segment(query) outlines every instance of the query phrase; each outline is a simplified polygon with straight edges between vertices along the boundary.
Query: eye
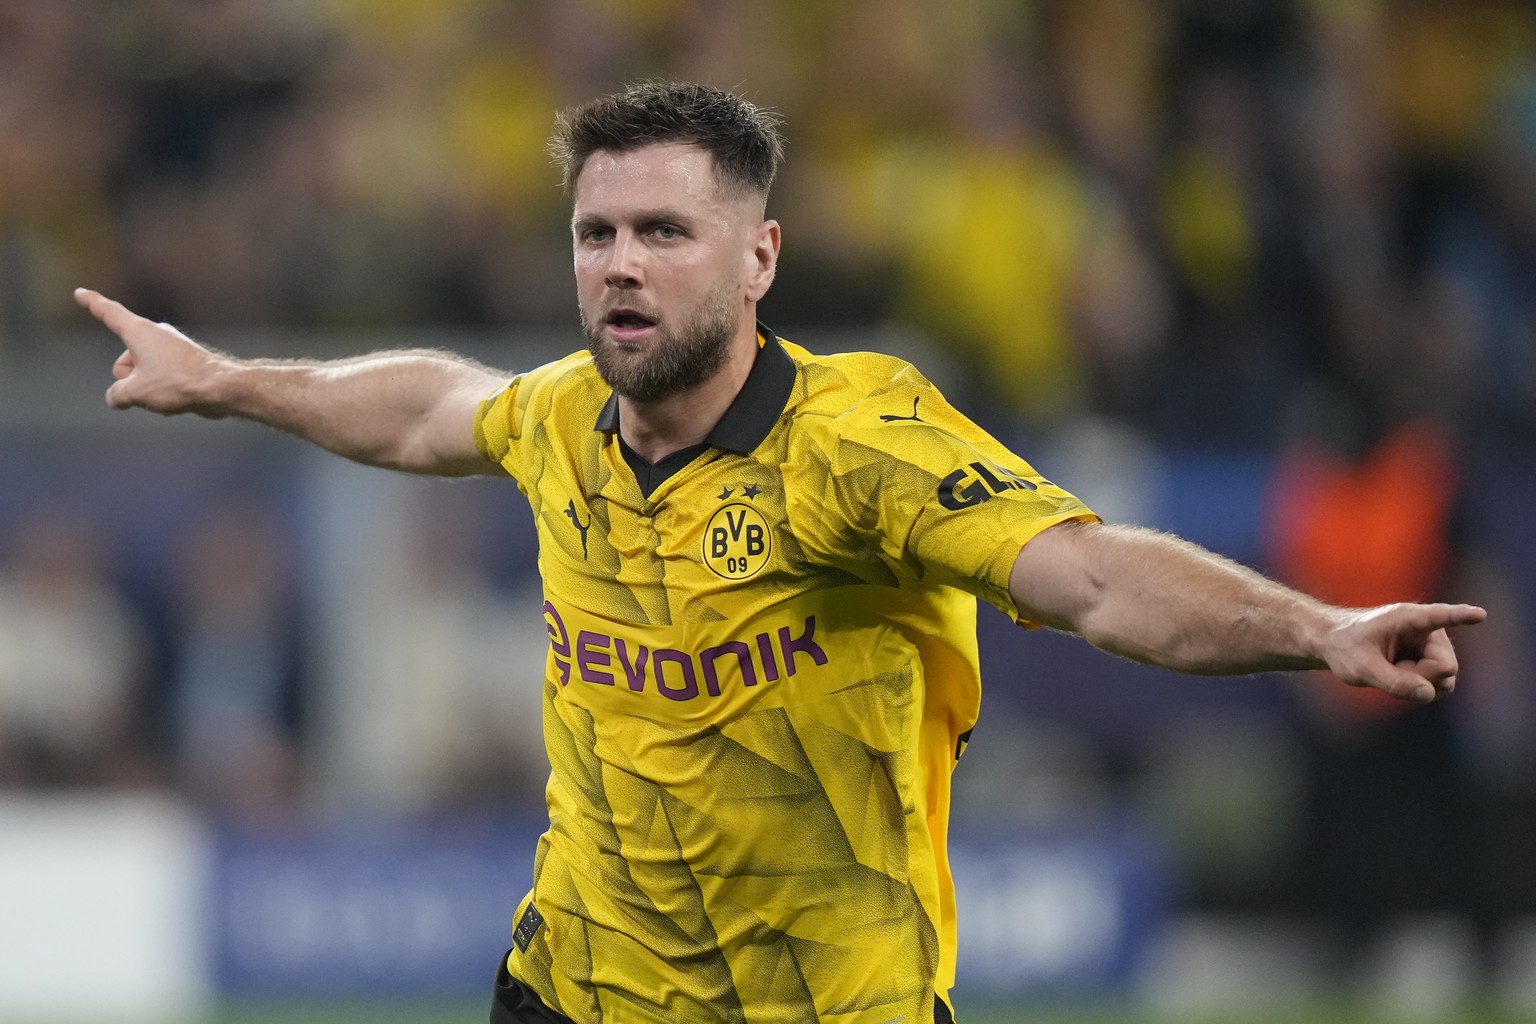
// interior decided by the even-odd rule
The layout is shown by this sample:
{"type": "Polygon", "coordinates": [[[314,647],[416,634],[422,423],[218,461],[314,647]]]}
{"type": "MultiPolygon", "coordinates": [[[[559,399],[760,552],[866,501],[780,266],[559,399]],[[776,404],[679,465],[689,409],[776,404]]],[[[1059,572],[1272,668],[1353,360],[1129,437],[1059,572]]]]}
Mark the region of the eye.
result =
{"type": "Polygon", "coordinates": [[[669,224],[660,224],[653,229],[653,233],[659,238],[665,241],[675,240],[684,237],[684,233],[679,227],[669,224]]]}
{"type": "Polygon", "coordinates": [[[611,228],[604,226],[590,226],[580,230],[578,237],[584,244],[599,244],[611,238],[613,233],[611,228]]]}

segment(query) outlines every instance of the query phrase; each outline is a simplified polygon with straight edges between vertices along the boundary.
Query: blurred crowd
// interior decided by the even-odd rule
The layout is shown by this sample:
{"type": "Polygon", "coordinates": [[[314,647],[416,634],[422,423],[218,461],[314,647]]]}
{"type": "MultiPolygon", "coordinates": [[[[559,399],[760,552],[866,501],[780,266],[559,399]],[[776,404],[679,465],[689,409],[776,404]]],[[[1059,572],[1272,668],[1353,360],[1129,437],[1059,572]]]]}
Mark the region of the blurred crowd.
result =
{"type": "MultiPolygon", "coordinates": [[[[1262,464],[1266,482],[1252,550],[1229,552],[1341,604],[1453,595],[1489,604],[1495,619],[1464,647],[1473,684],[1452,713],[1407,714],[1366,699],[1301,699],[1286,740],[1301,794],[1289,822],[1318,833],[1293,857],[1297,878],[1368,925],[1405,898],[1492,915],[1489,893],[1444,883],[1473,873],[1525,885],[1508,898],[1536,914],[1536,886],[1518,880],[1536,845],[1536,705],[1529,665],[1536,553],[1521,511],[1536,494],[1536,12],[1518,0],[839,0],[798,5],[681,0],[0,0],[0,375],[58,330],[81,326],[69,290],[87,283],[156,318],[211,332],[257,326],[323,332],[429,325],[483,331],[506,366],[521,366],[514,327],[574,328],[566,204],[544,147],[555,110],[642,77],[693,78],[736,90],[785,117],[789,156],[769,211],[785,225],[785,251],[763,318],[780,331],[917,332],[956,365],[952,398],[1025,453],[1104,438],[1083,477],[1103,479],[1105,512],[1146,506],[1133,482],[1168,451],[1237,452],[1262,464]],[[1407,843],[1424,852],[1418,862],[1340,866],[1407,843]],[[1470,846],[1499,851],[1500,865],[1467,861],[1470,846]]],[[[192,517],[150,599],[130,587],[84,511],[36,505],[0,521],[0,787],[168,786],[231,814],[303,804],[315,786],[314,722],[324,673],[300,543],[268,500],[251,495],[192,517]]],[[[410,805],[537,794],[523,707],[497,699],[503,665],[463,631],[507,605],[436,509],[408,546],[399,621],[413,624],[384,660],[441,682],[413,712],[394,752],[416,765],[410,805]]],[[[1194,896],[1243,903],[1217,869],[1194,896]]]]}
{"type": "Polygon", "coordinates": [[[772,212],[786,224],[786,255],[769,310],[784,324],[910,322],[987,369],[984,398],[1033,421],[1087,408],[1129,417],[1161,438],[1270,442],[1298,391],[1317,378],[1385,392],[1381,401],[1529,431],[1536,401],[1529,284],[1536,273],[1536,13],[1516,0],[962,0],[858,0],[772,6],[701,0],[534,2],[530,0],[67,0],[5,0],[0,22],[0,349],[26,344],[26,327],[74,322],[69,289],[85,280],[165,319],[191,325],[570,324],[565,206],[544,148],[554,110],[643,76],[692,77],[735,88],[786,117],[790,156],[772,212]]]}

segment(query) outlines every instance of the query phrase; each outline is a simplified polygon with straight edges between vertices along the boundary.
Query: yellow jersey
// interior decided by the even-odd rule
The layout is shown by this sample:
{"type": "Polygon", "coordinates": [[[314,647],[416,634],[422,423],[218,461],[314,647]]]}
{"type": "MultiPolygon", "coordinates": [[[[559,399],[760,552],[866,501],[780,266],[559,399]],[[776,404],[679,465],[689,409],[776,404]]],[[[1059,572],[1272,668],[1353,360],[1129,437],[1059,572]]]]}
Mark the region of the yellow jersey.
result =
{"type": "Polygon", "coordinates": [[[531,504],[538,532],[549,647],[542,713],[549,758],[549,827],[538,843],[533,889],[517,910],[508,970],[577,1024],[708,1022],[881,1024],[928,1021],[953,984],[956,930],[953,891],[945,849],[951,773],[980,710],[975,619],[978,595],[1016,618],[1006,583],[1021,545],[1047,526],[1093,513],[952,408],[910,363],[872,353],[817,356],[761,330],[759,354],[743,390],[703,444],[649,467],[619,440],[617,403],[585,352],[520,375],[480,406],[474,429],[479,450],[513,476],[531,504]]]}

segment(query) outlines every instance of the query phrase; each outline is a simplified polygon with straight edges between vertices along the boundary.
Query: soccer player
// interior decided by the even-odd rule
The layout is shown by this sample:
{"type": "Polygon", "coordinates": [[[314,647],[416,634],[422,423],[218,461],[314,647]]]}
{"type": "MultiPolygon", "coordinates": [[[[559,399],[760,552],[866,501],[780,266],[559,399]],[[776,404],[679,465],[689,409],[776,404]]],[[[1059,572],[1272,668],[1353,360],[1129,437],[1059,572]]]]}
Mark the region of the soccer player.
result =
{"type": "Polygon", "coordinates": [[[1327,606],[1170,535],[1100,522],[1088,508],[959,414],[912,365],[878,354],[815,355],[774,335],[754,315],[774,276],[781,234],[764,209],[782,150],[774,118],[737,97],[704,86],[647,83],[563,114],[553,143],[573,206],[574,269],[587,350],[513,377],[436,351],[395,351],[330,362],[236,360],[83,288],[76,298],[125,343],[106,397],[112,407],[260,420],[360,462],[423,474],[506,474],[530,499],[539,536],[549,648],[543,698],[550,826],[539,841],[533,888],[514,913],[513,944],[499,970],[492,1021],[909,1023],[952,1020],[956,912],[945,847],[951,777],[978,714],[977,596],[1024,624],[1073,631],[1106,651],[1191,673],[1225,674],[1328,667],[1346,682],[1424,703],[1452,691],[1458,666],[1445,628],[1482,621],[1480,607],[1405,603],[1363,610],[1327,606]]]}

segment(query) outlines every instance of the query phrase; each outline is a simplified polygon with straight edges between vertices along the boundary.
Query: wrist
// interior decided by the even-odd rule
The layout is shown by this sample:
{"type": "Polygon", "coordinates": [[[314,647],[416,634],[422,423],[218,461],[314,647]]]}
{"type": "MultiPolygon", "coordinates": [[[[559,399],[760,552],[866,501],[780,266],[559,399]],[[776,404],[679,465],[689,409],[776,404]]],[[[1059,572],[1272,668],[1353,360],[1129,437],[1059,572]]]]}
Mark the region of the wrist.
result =
{"type": "Polygon", "coordinates": [[[203,416],[220,417],[231,414],[239,415],[247,410],[252,392],[251,379],[253,364],[219,353],[210,352],[202,371],[190,376],[185,398],[187,407],[203,416]]]}
{"type": "Polygon", "coordinates": [[[1335,648],[1337,632],[1344,626],[1349,616],[1349,611],[1305,599],[1295,620],[1297,649],[1307,668],[1326,669],[1331,666],[1329,652],[1335,648]]]}

